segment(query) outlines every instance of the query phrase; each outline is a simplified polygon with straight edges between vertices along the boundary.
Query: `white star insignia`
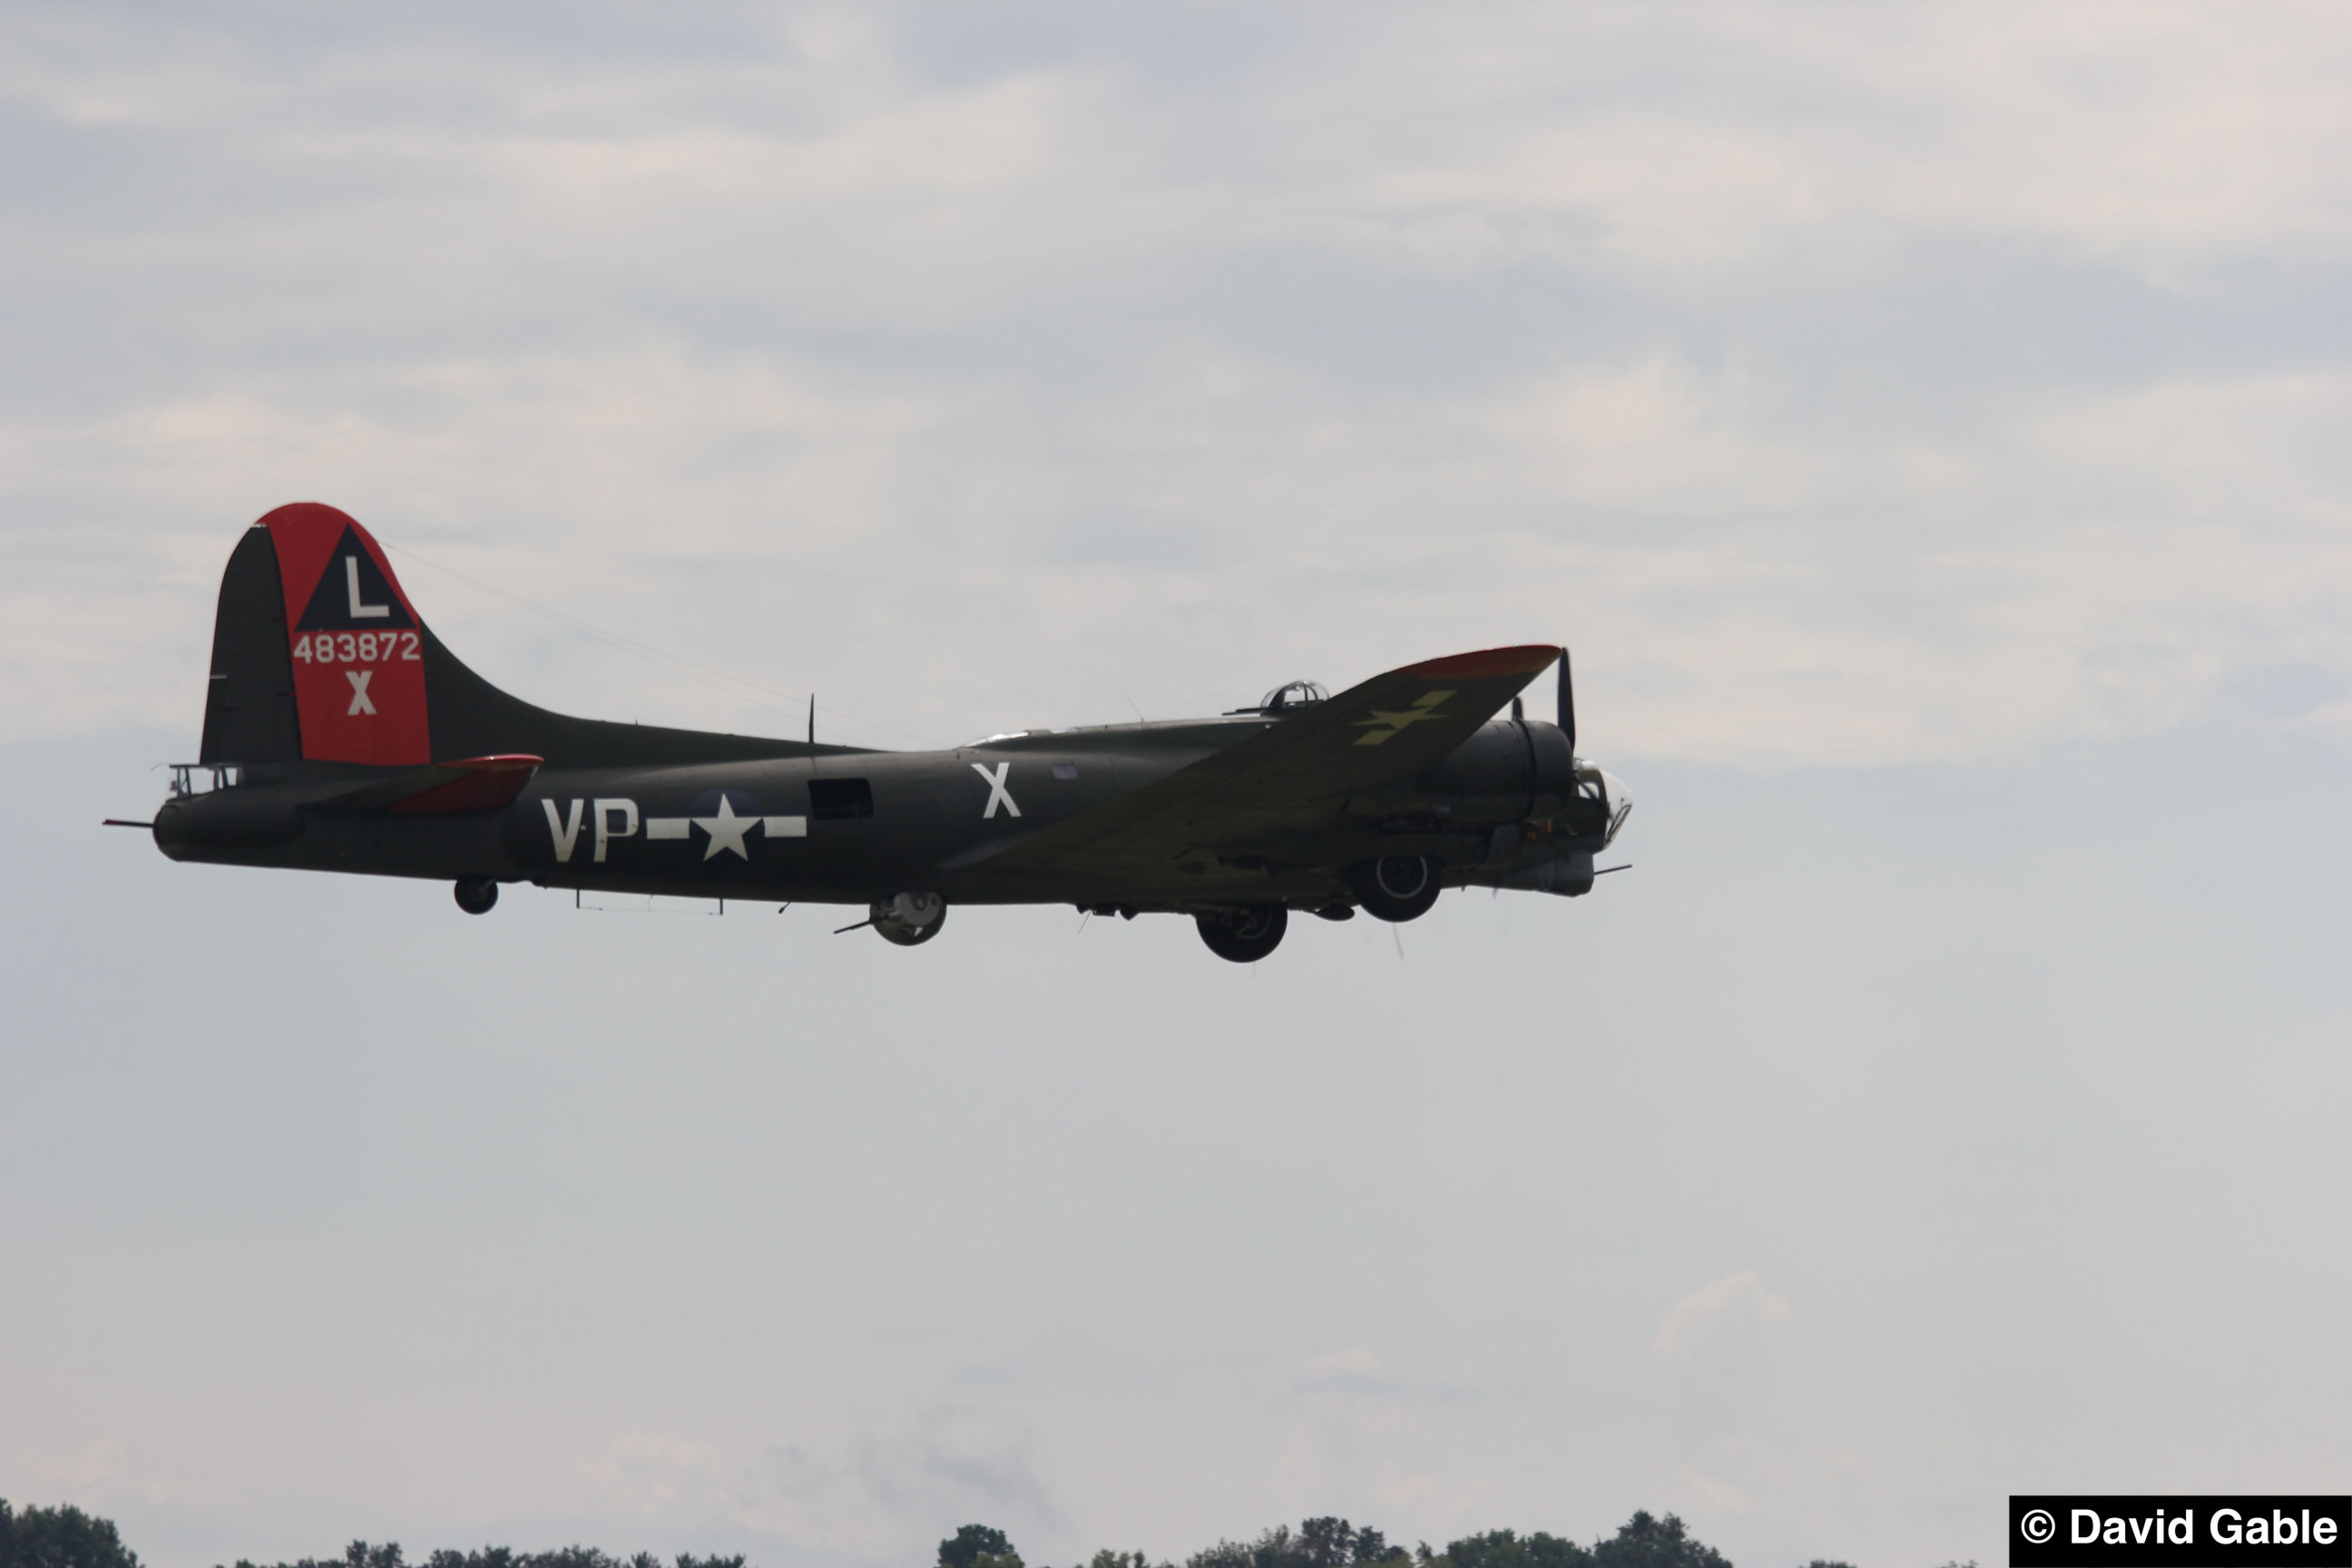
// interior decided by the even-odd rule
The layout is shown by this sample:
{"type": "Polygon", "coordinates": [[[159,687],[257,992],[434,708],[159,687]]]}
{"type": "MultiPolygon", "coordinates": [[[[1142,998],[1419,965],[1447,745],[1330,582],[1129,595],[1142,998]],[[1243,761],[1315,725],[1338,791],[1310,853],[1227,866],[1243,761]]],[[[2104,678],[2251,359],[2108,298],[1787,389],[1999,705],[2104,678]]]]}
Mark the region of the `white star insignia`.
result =
{"type": "Polygon", "coordinates": [[[693,817],[692,821],[707,832],[709,841],[703,859],[710,859],[725,849],[748,861],[745,835],[751,826],[759,825],[762,819],[758,816],[738,816],[732,811],[730,803],[723,794],[715,816],[693,817]]]}

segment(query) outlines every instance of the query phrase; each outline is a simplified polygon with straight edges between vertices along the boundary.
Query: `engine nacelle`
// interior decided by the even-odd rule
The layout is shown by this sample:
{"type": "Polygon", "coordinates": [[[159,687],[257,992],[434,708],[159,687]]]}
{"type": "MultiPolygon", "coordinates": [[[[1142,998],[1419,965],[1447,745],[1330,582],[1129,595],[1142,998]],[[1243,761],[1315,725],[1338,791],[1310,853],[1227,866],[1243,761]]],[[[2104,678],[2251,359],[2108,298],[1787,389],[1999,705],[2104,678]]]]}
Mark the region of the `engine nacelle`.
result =
{"type": "Polygon", "coordinates": [[[1596,872],[1592,854],[1582,851],[1567,851],[1535,865],[1514,870],[1504,878],[1499,885],[1510,889],[1548,892],[1568,897],[1580,897],[1592,889],[1596,872]]]}
{"type": "Polygon", "coordinates": [[[1415,784],[1418,794],[1445,797],[1454,823],[1559,820],[1570,833],[1597,836],[1607,829],[1608,813],[1597,770],[1577,767],[1567,736],[1558,726],[1539,721],[1496,721],[1486,724],[1415,784]]]}

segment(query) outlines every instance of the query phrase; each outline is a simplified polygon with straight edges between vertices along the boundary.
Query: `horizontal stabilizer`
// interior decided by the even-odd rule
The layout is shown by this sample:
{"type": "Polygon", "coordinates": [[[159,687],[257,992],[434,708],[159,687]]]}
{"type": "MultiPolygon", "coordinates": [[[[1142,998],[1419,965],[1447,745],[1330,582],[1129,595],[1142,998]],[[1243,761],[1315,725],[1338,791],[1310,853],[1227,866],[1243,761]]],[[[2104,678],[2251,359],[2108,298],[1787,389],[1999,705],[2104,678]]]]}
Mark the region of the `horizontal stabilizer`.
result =
{"type": "Polygon", "coordinates": [[[353,792],[320,803],[316,809],[341,812],[390,812],[403,814],[449,815],[500,809],[512,803],[543,762],[537,755],[506,754],[457,760],[410,770],[353,792]]]}

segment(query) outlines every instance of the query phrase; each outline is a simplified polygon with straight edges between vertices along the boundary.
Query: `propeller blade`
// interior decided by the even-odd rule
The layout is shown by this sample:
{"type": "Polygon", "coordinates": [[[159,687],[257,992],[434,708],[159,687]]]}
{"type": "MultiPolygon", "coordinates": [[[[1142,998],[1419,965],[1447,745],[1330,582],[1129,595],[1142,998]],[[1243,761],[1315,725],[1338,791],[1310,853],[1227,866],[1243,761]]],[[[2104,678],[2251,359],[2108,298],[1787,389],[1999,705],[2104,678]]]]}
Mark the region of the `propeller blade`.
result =
{"type": "Polygon", "coordinates": [[[1567,737],[1571,755],[1575,754],[1577,734],[1569,649],[1563,646],[1559,661],[1558,691],[1558,724],[1567,737]]]}

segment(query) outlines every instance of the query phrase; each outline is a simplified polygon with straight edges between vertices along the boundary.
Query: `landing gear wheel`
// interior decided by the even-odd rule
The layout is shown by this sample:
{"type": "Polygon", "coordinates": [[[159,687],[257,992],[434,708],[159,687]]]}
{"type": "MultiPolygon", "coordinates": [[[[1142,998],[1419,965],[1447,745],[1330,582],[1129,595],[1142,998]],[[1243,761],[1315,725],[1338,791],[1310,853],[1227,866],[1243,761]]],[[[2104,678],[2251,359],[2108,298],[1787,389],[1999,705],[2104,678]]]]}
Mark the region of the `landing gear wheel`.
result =
{"type": "Polygon", "coordinates": [[[1428,857],[1393,856],[1363,862],[1353,868],[1352,879],[1361,907],[1374,917],[1392,922],[1411,921],[1430,910],[1443,889],[1441,862],[1428,857]]]}
{"type": "Polygon", "coordinates": [[[494,907],[499,898],[499,885],[495,879],[488,877],[472,877],[457,879],[453,889],[456,901],[464,911],[475,915],[486,914],[494,907]]]}
{"type": "Polygon", "coordinates": [[[1195,918],[1202,939],[1214,954],[1230,962],[1246,963],[1266,957],[1278,946],[1286,930],[1287,910],[1279,904],[1251,905],[1224,913],[1202,913],[1195,918]]]}
{"type": "Polygon", "coordinates": [[[908,947],[919,945],[936,935],[943,926],[947,905],[940,895],[929,892],[907,892],[874,902],[870,907],[871,922],[877,932],[893,944],[908,947]]]}

